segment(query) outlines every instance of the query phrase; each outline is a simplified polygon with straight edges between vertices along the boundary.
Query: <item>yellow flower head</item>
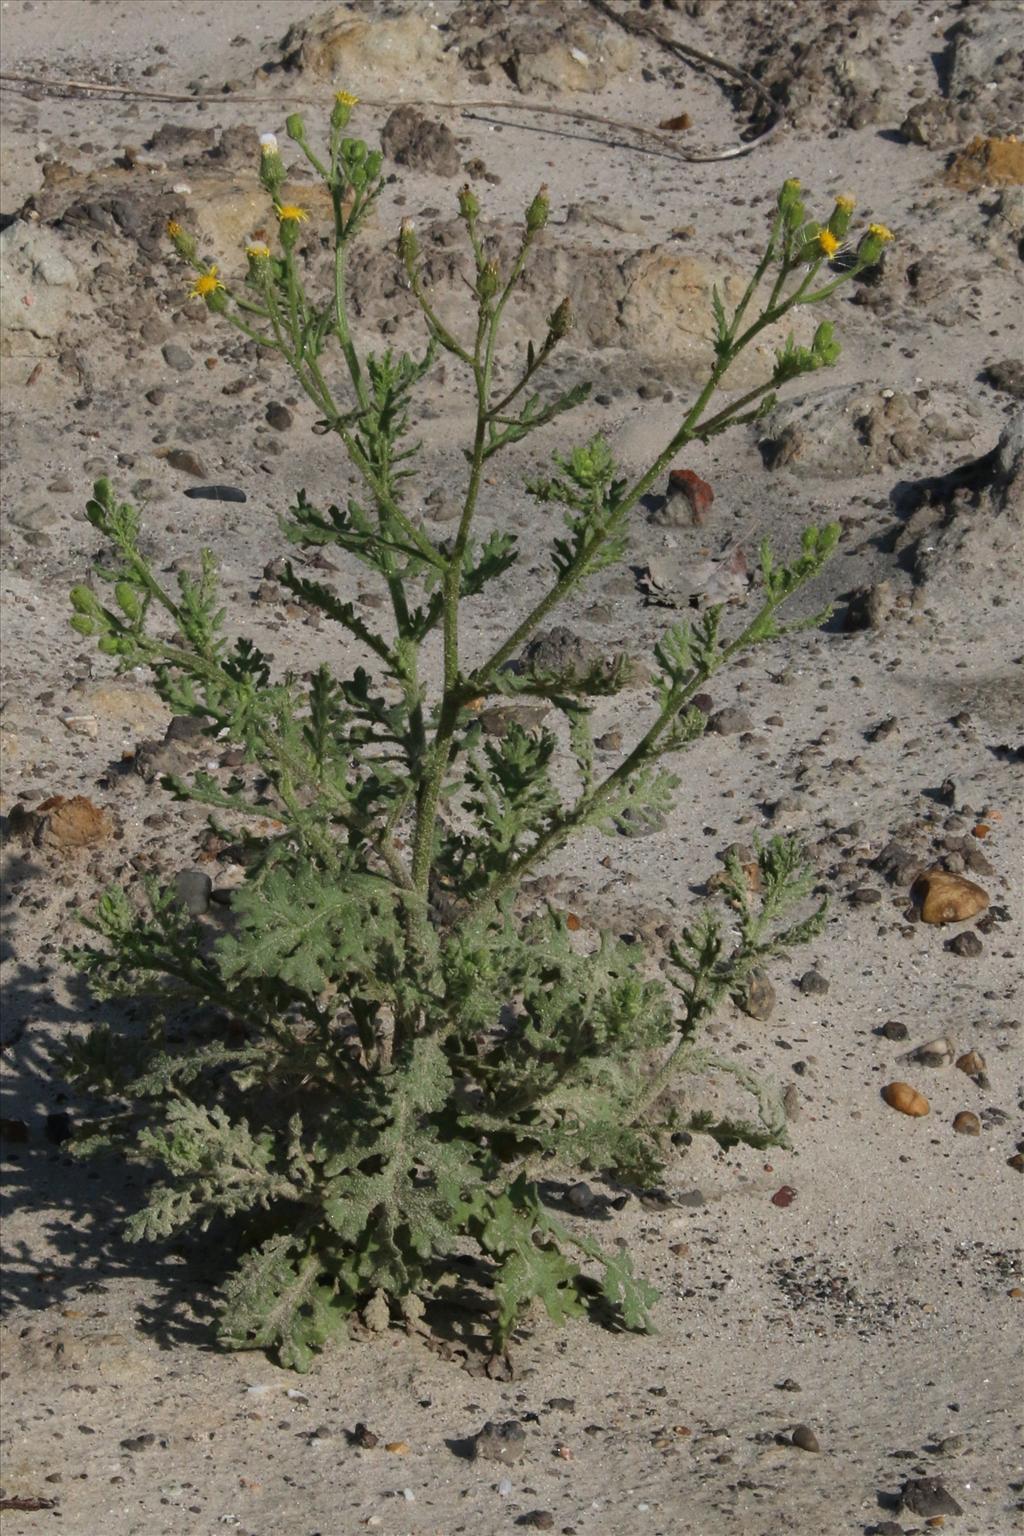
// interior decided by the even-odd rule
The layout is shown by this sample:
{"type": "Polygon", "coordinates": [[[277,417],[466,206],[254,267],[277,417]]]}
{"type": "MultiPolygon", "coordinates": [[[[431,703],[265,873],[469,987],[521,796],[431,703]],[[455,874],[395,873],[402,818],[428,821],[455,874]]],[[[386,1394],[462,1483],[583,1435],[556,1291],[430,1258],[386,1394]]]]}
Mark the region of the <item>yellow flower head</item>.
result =
{"type": "Polygon", "coordinates": [[[225,287],[217,276],[218,269],[216,265],[211,265],[208,270],[197,277],[191,290],[190,297],[206,298],[225,287]]]}
{"type": "Polygon", "coordinates": [[[269,259],[270,255],[270,248],[265,243],[254,241],[247,245],[246,250],[246,255],[251,258],[256,259],[269,259]]]}
{"type": "Polygon", "coordinates": [[[335,93],[335,101],[341,106],[351,108],[358,104],[359,98],[348,92],[343,90],[335,93]]]}
{"type": "Polygon", "coordinates": [[[276,208],[276,213],[279,221],[283,223],[288,222],[298,223],[308,220],[308,212],[300,206],[289,204],[279,204],[276,208]]]}
{"type": "Polygon", "coordinates": [[[893,233],[885,225],[874,223],[869,226],[868,233],[876,239],[884,243],[892,241],[894,238],[893,233]]]}
{"type": "Polygon", "coordinates": [[[817,236],[817,243],[821,253],[830,259],[839,248],[840,243],[837,238],[828,228],[820,230],[817,236]]]}
{"type": "Polygon", "coordinates": [[[169,238],[173,240],[182,235],[184,231],[180,223],[173,219],[169,219],[166,226],[166,232],[169,238]]]}
{"type": "Polygon", "coordinates": [[[855,203],[855,199],[851,196],[847,194],[840,194],[835,198],[836,207],[847,213],[852,213],[855,203]]]}

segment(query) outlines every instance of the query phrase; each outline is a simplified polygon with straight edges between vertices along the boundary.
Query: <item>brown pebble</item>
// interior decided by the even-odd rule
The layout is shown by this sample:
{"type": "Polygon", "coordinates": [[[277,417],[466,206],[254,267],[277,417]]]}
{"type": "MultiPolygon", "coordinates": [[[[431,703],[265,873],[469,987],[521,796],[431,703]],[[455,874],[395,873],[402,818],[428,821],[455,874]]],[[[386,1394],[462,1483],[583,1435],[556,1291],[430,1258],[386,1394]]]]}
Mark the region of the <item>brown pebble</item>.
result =
{"type": "Polygon", "coordinates": [[[821,1448],[816,1436],[809,1426],[802,1424],[795,1427],[791,1434],[791,1441],[794,1446],[808,1452],[819,1453],[821,1448]]]}
{"type": "Polygon", "coordinates": [[[1016,1171],[1020,1172],[1024,1172],[1024,1154],[1020,1153],[1016,1153],[1007,1159],[1007,1165],[1016,1171]]]}
{"type": "Polygon", "coordinates": [[[936,868],[925,871],[915,881],[911,889],[911,896],[919,903],[921,920],[926,923],[938,925],[965,921],[988,908],[989,896],[978,884],[963,877],[936,868]]]}
{"type": "Polygon", "coordinates": [[[929,1112],[929,1104],[927,1099],[905,1082],[898,1081],[888,1084],[882,1091],[882,1098],[892,1108],[903,1114],[914,1117],[926,1116],[929,1112]]]}
{"type": "Polygon", "coordinates": [[[958,1057],[955,1064],[958,1069],[969,1076],[974,1076],[978,1073],[984,1071],[986,1067],[986,1062],[983,1056],[977,1050],[973,1049],[958,1057]]]}
{"type": "Polygon", "coordinates": [[[1008,1293],[1009,1298],[1016,1300],[1020,1300],[1024,1299],[1024,1288],[1017,1286],[1013,1286],[1008,1293]]]}
{"type": "Polygon", "coordinates": [[[409,1453],[410,1447],[408,1443],[403,1441],[392,1441],[385,1444],[384,1449],[388,1452],[404,1455],[409,1453]]]}
{"type": "Polygon", "coordinates": [[[689,1256],[690,1250],[689,1244],[684,1242],[673,1243],[669,1247],[669,1252],[678,1257],[685,1257],[689,1256]]]}
{"type": "Polygon", "coordinates": [[[953,1128],[956,1133],[963,1135],[980,1136],[981,1124],[977,1115],[969,1111],[960,1111],[953,1120],[953,1128]]]}

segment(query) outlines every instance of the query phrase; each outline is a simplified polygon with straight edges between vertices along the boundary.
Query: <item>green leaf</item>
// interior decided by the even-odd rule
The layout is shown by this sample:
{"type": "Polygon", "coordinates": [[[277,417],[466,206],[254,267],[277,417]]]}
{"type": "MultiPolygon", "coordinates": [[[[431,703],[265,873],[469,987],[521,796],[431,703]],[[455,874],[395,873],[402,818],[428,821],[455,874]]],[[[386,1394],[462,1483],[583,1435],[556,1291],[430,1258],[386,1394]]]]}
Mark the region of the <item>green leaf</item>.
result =
{"type": "Polygon", "coordinates": [[[280,1234],[246,1255],[236,1274],[226,1283],[217,1337],[230,1349],[274,1349],[282,1366],[304,1372],[310,1370],[315,1352],[347,1333],[347,1311],[325,1278],[322,1263],[315,1250],[311,1252],[300,1239],[280,1234]]]}

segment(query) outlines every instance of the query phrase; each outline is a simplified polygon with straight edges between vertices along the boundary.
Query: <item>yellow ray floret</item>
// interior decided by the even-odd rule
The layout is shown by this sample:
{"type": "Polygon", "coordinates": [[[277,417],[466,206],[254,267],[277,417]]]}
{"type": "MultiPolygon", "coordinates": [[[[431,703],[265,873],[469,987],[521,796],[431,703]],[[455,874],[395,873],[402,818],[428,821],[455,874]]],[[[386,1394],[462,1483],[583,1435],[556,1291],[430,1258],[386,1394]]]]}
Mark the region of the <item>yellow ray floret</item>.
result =
{"type": "Polygon", "coordinates": [[[827,229],[822,229],[816,237],[819,248],[826,257],[831,258],[839,248],[840,242],[834,234],[827,229]]]}
{"type": "Polygon", "coordinates": [[[223,284],[217,276],[218,269],[216,265],[211,265],[209,269],[197,277],[191,290],[190,297],[205,298],[224,288],[223,284]]]}
{"type": "Polygon", "coordinates": [[[286,204],[280,204],[275,208],[279,222],[302,222],[308,220],[309,216],[308,212],[298,205],[286,204]]]}
{"type": "Polygon", "coordinates": [[[335,100],[339,105],[351,108],[358,104],[359,98],[348,92],[343,90],[335,93],[335,100]]]}
{"type": "Polygon", "coordinates": [[[883,242],[888,242],[894,239],[893,233],[885,225],[874,223],[869,226],[868,234],[883,242]]]}

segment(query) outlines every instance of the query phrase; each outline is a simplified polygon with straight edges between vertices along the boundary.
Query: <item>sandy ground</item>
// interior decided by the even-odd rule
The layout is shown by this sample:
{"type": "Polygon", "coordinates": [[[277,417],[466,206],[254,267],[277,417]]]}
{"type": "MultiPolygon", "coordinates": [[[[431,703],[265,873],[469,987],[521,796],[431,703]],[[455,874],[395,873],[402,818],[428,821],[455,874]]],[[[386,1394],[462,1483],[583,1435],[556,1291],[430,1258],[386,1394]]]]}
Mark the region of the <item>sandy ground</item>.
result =
{"type": "MultiPolygon", "coordinates": [[[[317,14],[298,1],[3,0],[4,70],[16,74],[102,81],[207,100],[74,97],[3,90],[4,556],[5,1072],[4,1532],[134,1536],[498,1533],[524,1526],[589,1536],[771,1536],[927,1529],[928,1508],[898,1507],[906,1480],[936,1476],[961,1509],[943,1528],[983,1536],[1024,1531],[1020,1343],[1021,964],[1021,311],[1024,195],[1018,182],[946,177],[949,162],[975,134],[1006,135],[1021,123],[1020,5],[898,2],[652,5],[646,12],[681,41],[755,70],[785,106],[786,123],[746,158],[687,165],[597,126],[497,107],[527,99],[650,127],[685,109],[694,128],[665,142],[712,151],[737,142],[749,103],[580,3],[341,7],[316,47],[284,32],[317,14]],[[79,1167],[60,1148],[68,1120],[89,1115],[53,1069],[52,1044],[99,1014],[59,956],[105,883],[197,867],[230,885],[198,811],[175,806],[144,771],[169,717],[141,676],[121,677],[67,626],[66,594],[100,552],[81,507],[101,471],[145,504],[148,544],[161,570],[215,549],[236,627],[270,646],[280,667],[350,659],[345,643],[288,606],[265,566],[282,552],[275,516],[301,484],[314,500],[335,496],[344,470],[289,380],[192,305],[159,231],[170,213],[187,219],[230,270],[263,205],[253,171],[255,136],[344,85],[369,100],[357,122],[374,142],[400,100],[494,102],[481,118],[435,107],[495,224],[506,230],[543,179],[555,209],[535,287],[511,317],[514,346],[569,286],[579,317],[561,378],[594,378],[596,397],[576,418],[574,441],[600,429],[634,470],[670,433],[707,357],[707,284],[750,265],[778,182],[795,174],[823,205],[841,190],[898,235],[880,282],[845,290],[833,311],[845,348],[837,370],[793,388],[773,421],[692,453],[717,499],[704,527],[669,526],[657,500],[638,515],[628,565],[654,573],[669,604],[766,533],[785,549],[808,520],[840,519],[841,549],[807,603],[835,602],[832,622],[754,658],[713,693],[749,716],[733,734],[708,736],[683,763],[680,805],[651,837],[584,842],[550,870],[556,892],[589,923],[641,932],[686,921],[724,849],[760,830],[802,834],[833,905],[826,935],[774,971],[775,1009],[760,1022],[730,1007],[716,1026],[718,1044],[787,1087],[794,1149],[770,1156],[694,1143],[668,1168],[661,1200],[592,1183],[591,1223],[661,1289],[656,1334],[642,1339],[536,1321],[514,1343],[512,1380],[489,1380],[471,1348],[396,1335],[351,1345],[302,1378],[210,1345],[218,1257],[197,1243],[166,1251],[124,1245],[117,1228],[139,1193],[124,1169],[79,1167]],[[82,793],[115,816],[116,836],[72,853],[23,839],[12,810],[82,793]],[[980,920],[945,930],[906,918],[913,870],[939,862],[982,883],[992,903],[980,920]],[[467,1454],[483,1423],[516,1419],[527,1432],[523,1457],[507,1468],[467,1454]],[[935,1036],[985,1058],[976,1074],[904,1059],[935,1036]],[[879,1093],[904,1077],[931,1100],[926,1118],[894,1114],[879,1093]],[[202,481],[243,487],[243,507],[183,498],[202,481]],[[993,450],[1004,433],[1003,467],[943,480],[993,450]],[[342,75],[325,42],[354,19],[342,75]],[[790,1443],[797,1424],[817,1436],[817,1455],[790,1443]],[[978,1116],[979,1135],[953,1133],[959,1111],[978,1116]]],[[[354,287],[363,342],[417,335],[388,250],[400,216],[414,214],[425,246],[450,240],[454,177],[433,171],[428,134],[384,195],[354,287]]],[[[485,527],[511,517],[536,556],[468,621],[482,652],[542,581],[546,518],[521,492],[522,474],[562,440],[552,433],[500,464],[482,514],[485,527]]],[[[562,616],[574,633],[604,650],[648,651],[671,617],[627,570],[603,577],[562,616]]],[[[436,520],[458,473],[469,392],[449,366],[444,394],[426,402],[421,507],[436,520]]],[[[629,734],[651,703],[641,687],[603,705],[599,729],[629,734]]],[[[446,312],[459,312],[457,261],[435,268],[446,312]]],[[[344,596],[374,598],[346,569],[332,578],[344,596]]]]}

